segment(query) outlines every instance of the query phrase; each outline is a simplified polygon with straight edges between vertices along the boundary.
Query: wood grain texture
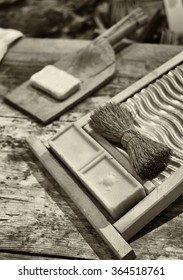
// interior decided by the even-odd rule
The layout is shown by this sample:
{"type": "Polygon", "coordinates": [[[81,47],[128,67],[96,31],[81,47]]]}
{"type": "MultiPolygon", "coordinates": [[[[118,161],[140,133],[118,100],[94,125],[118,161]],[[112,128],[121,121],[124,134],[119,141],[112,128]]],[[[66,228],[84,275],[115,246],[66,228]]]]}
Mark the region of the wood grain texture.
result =
{"type": "MultiPolygon", "coordinates": [[[[60,57],[86,46],[87,42],[83,41],[30,39],[26,38],[13,46],[9,51],[0,66],[0,159],[0,201],[0,251],[2,256],[7,252],[7,258],[20,259],[19,252],[24,256],[31,255],[33,259],[46,256],[62,258],[114,259],[115,256],[73,203],[63,191],[61,195],[55,190],[58,186],[50,176],[44,174],[39,164],[25,144],[24,138],[35,134],[41,141],[46,141],[67,124],[77,120],[134,82],[183,50],[182,46],[151,45],[135,44],[127,48],[117,55],[117,74],[113,80],[94,94],[70,110],[56,121],[44,127],[3,102],[3,96],[26,80],[29,76],[49,63],[55,63],[60,57]]],[[[183,236],[182,232],[183,214],[183,196],[181,196],[142,230],[131,240],[130,244],[136,253],[138,259],[183,259],[183,236]]]]}

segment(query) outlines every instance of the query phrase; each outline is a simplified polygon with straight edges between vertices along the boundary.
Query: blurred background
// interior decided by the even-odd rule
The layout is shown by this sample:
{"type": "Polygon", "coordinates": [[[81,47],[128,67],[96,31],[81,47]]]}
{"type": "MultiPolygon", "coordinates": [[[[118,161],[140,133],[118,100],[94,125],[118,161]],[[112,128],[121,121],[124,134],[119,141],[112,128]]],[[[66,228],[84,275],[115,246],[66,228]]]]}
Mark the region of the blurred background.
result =
{"type": "Polygon", "coordinates": [[[17,29],[21,31],[27,36],[36,37],[67,38],[88,39],[92,39],[103,32],[107,28],[112,25],[137,7],[141,7],[148,15],[148,22],[144,27],[130,35],[131,40],[148,43],[174,44],[179,45],[183,44],[183,21],[183,7],[182,0],[108,0],[102,0],[0,0],[0,27],[17,29]]]}

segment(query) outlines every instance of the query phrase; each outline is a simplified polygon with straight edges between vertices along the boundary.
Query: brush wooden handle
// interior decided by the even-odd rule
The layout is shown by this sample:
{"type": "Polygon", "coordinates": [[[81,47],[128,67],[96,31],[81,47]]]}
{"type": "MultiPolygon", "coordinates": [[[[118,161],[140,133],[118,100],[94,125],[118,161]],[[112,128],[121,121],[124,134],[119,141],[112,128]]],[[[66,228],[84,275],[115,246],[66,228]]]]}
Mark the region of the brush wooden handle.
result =
{"type": "Polygon", "coordinates": [[[139,27],[145,24],[146,23],[148,18],[141,8],[137,8],[137,9],[130,13],[125,17],[118,22],[99,36],[98,35],[97,39],[104,37],[102,38],[107,38],[111,45],[115,48],[115,45],[119,43],[120,42],[122,38],[124,38],[133,31],[134,31],[139,27]]]}
{"type": "Polygon", "coordinates": [[[110,37],[108,39],[111,45],[114,46],[123,38],[124,38],[132,32],[139,28],[141,26],[145,23],[147,22],[147,16],[145,15],[141,15],[139,19],[141,20],[137,21],[135,19],[127,24],[125,24],[125,26],[117,31],[110,37]]]}

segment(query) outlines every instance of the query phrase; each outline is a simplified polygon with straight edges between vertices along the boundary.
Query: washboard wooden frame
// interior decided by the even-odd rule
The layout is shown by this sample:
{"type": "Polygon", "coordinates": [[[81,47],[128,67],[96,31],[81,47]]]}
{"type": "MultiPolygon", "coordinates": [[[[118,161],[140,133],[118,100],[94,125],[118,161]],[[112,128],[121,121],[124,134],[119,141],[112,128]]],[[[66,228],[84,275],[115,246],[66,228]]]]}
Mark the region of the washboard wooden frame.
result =
{"type": "MultiPolygon", "coordinates": [[[[47,170],[57,182],[59,185],[69,196],[108,245],[113,251],[118,259],[130,259],[135,258],[135,254],[130,246],[127,242],[130,239],[148,223],[183,193],[183,166],[181,166],[160,185],[157,187],[138,203],[128,212],[116,221],[113,221],[91,195],[87,192],[78,178],[71,176],[64,163],[59,160],[52,152],[52,151],[37,139],[33,137],[33,138],[27,140],[30,147],[33,152],[47,170]]],[[[118,103],[121,103],[154,81],[183,62],[183,52],[182,52],[147,75],[132,85],[115,96],[110,101],[118,103]]],[[[92,141],[96,141],[106,153],[108,153],[113,156],[116,160],[123,161],[123,166],[129,169],[128,162],[122,154],[107,141],[100,136],[94,133],[90,128],[88,124],[90,114],[87,114],[72,125],[83,132],[87,137],[91,137],[92,141]]],[[[141,182],[148,187],[146,189],[151,188],[151,182],[141,182]]],[[[64,130],[58,133],[64,133],[64,130]]],[[[70,170],[74,173],[74,170],[70,170]]]]}

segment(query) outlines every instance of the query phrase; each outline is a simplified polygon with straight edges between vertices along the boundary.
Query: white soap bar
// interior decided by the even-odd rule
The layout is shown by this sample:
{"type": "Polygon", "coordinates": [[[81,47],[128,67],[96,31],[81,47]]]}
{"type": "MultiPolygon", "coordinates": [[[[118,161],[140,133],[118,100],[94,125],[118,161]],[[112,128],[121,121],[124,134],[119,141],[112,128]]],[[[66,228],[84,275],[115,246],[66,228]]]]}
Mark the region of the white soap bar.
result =
{"type": "Polygon", "coordinates": [[[114,159],[103,151],[102,147],[98,144],[81,129],[73,125],[60,132],[49,141],[50,147],[56,154],[74,173],[83,183],[86,187],[100,203],[114,220],[117,220],[142,199],[145,197],[145,192],[143,186],[114,159]]]}
{"type": "Polygon", "coordinates": [[[57,68],[57,67],[50,65],[48,65],[45,67],[40,71],[31,76],[30,81],[31,85],[42,90],[59,100],[63,100],[67,98],[72,94],[77,91],[80,87],[80,80],[71,75],[64,71],[57,68]]]}
{"type": "Polygon", "coordinates": [[[145,197],[145,191],[142,185],[135,179],[121,166],[113,159],[104,154],[97,158],[80,171],[82,180],[89,190],[103,206],[111,216],[116,220],[123,216],[123,215],[141,200],[145,197]]]}

